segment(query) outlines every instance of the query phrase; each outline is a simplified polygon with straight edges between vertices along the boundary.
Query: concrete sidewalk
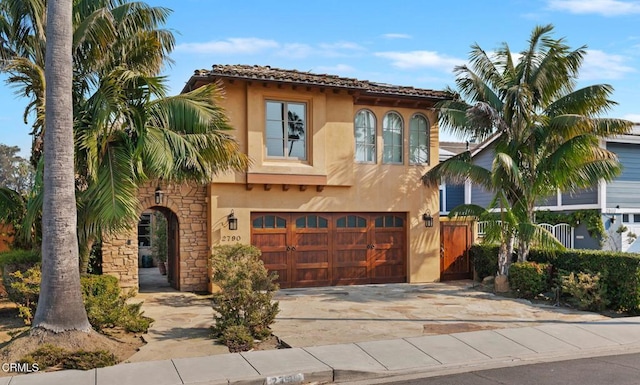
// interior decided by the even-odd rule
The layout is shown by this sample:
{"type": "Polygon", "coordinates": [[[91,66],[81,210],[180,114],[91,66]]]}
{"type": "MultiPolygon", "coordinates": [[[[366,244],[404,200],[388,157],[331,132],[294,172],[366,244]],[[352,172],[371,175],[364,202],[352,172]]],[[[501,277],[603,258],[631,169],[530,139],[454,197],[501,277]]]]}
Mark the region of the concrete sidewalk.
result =
{"type": "Polygon", "coordinates": [[[54,384],[77,385],[138,385],[143,384],[166,385],[199,384],[259,384],[355,382],[372,383],[375,379],[419,374],[432,376],[509,366],[599,356],[640,352],[640,316],[599,321],[564,324],[551,324],[531,327],[509,328],[355,343],[229,354],[190,358],[130,363],[86,371],[65,371],[49,373],[40,373],[0,378],[0,385],[35,385],[54,384]]]}

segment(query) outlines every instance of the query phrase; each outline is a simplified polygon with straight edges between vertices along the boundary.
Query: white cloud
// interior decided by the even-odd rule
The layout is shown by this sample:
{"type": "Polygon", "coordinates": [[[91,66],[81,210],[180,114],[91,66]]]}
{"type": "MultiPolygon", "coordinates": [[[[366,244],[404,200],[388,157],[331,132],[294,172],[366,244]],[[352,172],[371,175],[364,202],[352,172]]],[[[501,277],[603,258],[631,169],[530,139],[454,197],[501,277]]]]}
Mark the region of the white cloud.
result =
{"type": "Polygon", "coordinates": [[[411,39],[412,37],[411,35],[400,33],[386,33],[388,34],[383,34],[382,37],[389,39],[411,39]]]}
{"type": "Polygon", "coordinates": [[[356,52],[360,52],[365,51],[365,48],[355,43],[343,41],[331,43],[321,43],[316,45],[312,45],[301,43],[282,43],[272,40],[251,37],[249,38],[229,38],[221,40],[199,43],[186,43],[180,44],[176,47],[176,51],[181,52],[197,54],[217,54],[222,55],[243,54],[247,55],[258,54],[262,54],[266,52],[273,52],[275,55],[294,58],[298,59],[312,56],[335,57],[352,55],[356,52]]]}
{"type": "Polygon", "coordinates": [[[640,114],[627,114],[623,116],[622,119],[628,120],[634,122],[640,122],[640,114]]]}
{"type": "Polygon", "coordinates": [[[568,11],[568,12],[576,14],[599,14],[605,16],[612,16],[632,14],[636,14],[640,13],[640,2],[636,1],[606,0],[548,0],[548,7],[552,10],[568,11]]]}
{"type": "Polygon", "coordinates": [[[313,53],[314,49],[310,46],[306,44],[296,43],[291,43],[287,44],[284,44],[281,49],[278,50],[277,55],[281,56],[299,59],[304,58],[309,56],[313,53]]]}
{"type": "Polygon", "coordinates": [[[393,66],[403,69],[426,68],[434,68],[445,71],[449,71],[453,70],[454,66],[465,64],[465,60],[464,60],[443,55],[433,51],[411,51],[409,52],[381,52],[375,53],[375,56],[386,58],[391,60],[393,66]]]}
{"type": "Polygon", "coordinates": [[[257,38],[227,38],[229,39],[199,43],[184,43],[176,46],[176,51],[203,54],[254,54],[262,52],[266,50],[278,48],[280,45],[277,41],[257,38]]]}
{"type": "Polygon", "coordinates": [[[623,78],[626,74],[635,72],[635,68],[625,65],[627,58],[621,55],[609,54],[599,50],[587,50],[587,54],[582,65],[579,76],[581,80],[607,80],[623,78]]]}
{"type": "Polygon", "coordinates": [[[324,50],[364,50],[364,48],[356,43],[348,42],[340,41],[342,42],[330,43],[323,43],[319,44],[319,47],[324,50]]]}

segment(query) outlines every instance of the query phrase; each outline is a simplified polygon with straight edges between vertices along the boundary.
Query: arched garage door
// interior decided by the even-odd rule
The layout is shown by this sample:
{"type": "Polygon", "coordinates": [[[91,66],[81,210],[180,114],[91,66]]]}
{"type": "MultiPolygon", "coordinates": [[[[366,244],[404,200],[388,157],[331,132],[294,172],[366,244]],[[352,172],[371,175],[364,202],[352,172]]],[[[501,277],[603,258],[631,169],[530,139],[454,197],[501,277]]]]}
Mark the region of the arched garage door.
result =
{"type": "Polygon", "coordinates": [[[406,213],[252,213],[252,244],[261,249],[263,261],[268,270],[278,272],[280,287],[295,287],[379,283],[406,282],[406,213]]]}

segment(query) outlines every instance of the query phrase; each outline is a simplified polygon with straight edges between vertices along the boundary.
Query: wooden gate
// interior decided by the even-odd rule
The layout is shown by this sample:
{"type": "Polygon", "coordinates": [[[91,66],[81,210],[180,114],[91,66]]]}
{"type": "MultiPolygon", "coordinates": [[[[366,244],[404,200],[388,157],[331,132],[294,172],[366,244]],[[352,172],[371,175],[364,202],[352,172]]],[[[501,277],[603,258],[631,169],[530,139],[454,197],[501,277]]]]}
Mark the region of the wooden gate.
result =
{"type": "Polygon", "coordinates": [[[469,255],[469,251],[472,241],[471,223],[454,221],[455,222],[440,222],[441,231],[440,233],[441,247],[440,280],[445,281],[449,280],[470,279],[474,276],[469,255]]]}

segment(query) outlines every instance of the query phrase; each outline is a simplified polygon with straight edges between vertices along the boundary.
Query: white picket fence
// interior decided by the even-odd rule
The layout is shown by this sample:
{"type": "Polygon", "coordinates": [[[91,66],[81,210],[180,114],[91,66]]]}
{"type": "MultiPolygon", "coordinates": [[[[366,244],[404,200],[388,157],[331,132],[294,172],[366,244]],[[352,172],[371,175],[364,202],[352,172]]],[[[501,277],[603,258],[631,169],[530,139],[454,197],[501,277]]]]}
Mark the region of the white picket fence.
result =
{"type": "MultiPolygon", "coordinates": [[[[569,248],[574,248],[574,228],[570,225],[566,223],[562,223],[554,225],[549,224],[545,223],[538,224],[551,233],[564,247],[569,248]]],[[[477,233],[479,237],[484,237],[486,228],[488,222],[484,221],[478,221],[477,224],[477,233]]]]}

